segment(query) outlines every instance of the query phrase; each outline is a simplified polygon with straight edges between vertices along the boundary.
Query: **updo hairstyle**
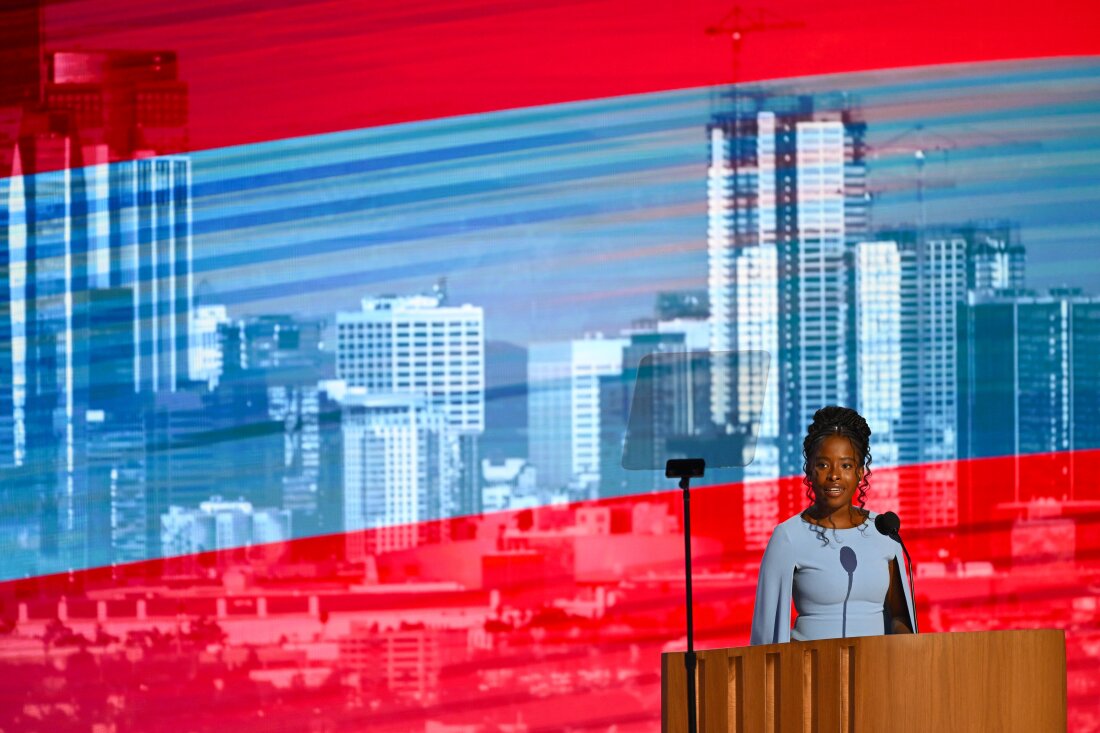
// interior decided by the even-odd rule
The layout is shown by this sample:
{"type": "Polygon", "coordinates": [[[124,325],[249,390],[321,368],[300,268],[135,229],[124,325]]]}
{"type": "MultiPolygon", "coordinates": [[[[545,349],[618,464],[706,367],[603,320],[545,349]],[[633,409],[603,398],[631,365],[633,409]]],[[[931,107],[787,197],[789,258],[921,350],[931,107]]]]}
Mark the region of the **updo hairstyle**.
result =
{"type": "Polygon", "coordinates": [[[806,496],[813,507],[815,499],[812,488],[810,463],[812,457],[826,438],[835,435],[841,435],[849,440],[858,457],[863,473],[858,490],[858,502],[861,512],[866,515],[865,503],[872,458],[869,447],[870,429],[865,419],[853,409],[839,406],[826,406],[816,411],[803,443],[804,465],[806,496]]]}

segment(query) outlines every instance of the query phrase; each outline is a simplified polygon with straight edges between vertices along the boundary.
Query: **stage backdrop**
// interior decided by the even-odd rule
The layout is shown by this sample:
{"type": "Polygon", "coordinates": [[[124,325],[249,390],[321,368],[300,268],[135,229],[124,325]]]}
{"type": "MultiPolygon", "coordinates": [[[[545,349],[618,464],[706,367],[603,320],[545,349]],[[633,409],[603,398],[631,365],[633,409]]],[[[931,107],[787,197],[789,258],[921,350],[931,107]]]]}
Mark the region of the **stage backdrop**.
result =
{"type": "Polygon", "coordinates": [[[1088,2],[775,3],[734,8],[713,0],[671,3],[594,0],[255,3],[16,0],[0,11],[0,725],[4,731],[658,731],[660,651],[684,648],[681,497],[663,476],[620,467],[634,380],[643,356],[710,350],[766,351],[768,374],[705,370],[689,389],[673,383],[651,432],[658,450],[749,431],[757,441],[747,468],[707,472],[693,498],[697,646],[746,644],[760,555],[774,525],[807,507],[800,440],[818,406],[850,404],[872,425],[869,509],[898,511],[913,557],[922,631],[1057,627],[1068,636],[1070,730],[1100,731],[1100,120],[1100,12],[1088,2]],[[763,393],[763,419],[747,420],[744,406],[763,393]]]}

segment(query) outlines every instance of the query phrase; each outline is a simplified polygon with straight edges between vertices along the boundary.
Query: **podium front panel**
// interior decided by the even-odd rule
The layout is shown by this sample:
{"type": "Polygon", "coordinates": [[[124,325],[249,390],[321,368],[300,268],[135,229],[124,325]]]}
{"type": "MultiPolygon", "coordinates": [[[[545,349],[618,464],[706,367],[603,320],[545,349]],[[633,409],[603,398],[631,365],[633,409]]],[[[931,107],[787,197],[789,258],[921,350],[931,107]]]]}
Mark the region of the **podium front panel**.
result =
{"type": "MultiPolygon", "coordinates": [[[[913,733],[950,731],[1012,733],[1066,731],[1066,673],[1064,631],[1058,630],[1027,630],[862,637],[699,651],[698,677],[698,730],[707,733],[851,733],[866,731],[913,733]]],[[[682,652],[662,654],[662,730],[668,733],[686,731],[686,680],[682,652]]]]}

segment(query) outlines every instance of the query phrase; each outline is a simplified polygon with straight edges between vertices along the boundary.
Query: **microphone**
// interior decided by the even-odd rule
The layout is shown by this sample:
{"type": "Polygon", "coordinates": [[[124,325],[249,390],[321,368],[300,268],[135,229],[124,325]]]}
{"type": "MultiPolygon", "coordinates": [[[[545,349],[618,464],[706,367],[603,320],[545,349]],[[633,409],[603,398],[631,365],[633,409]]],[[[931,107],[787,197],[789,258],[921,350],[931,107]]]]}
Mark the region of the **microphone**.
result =
{"type": "Polygon", "coordinates": [[[886,512],[876,516],[874,523],[877,530],[882,534],[901,542],[900,535],[900,519],[896,513],[892,512],[886,512]]]}
{"type": "MultiPolygon", "coordinates": [[[[893,539],[900,544],[905,556],[909,579],[910,589],[910,599],[915,613],[915,590],[911,558],[900,535],[900,519],[896,513],[888,511],[876,516],[874,522],[876,528],[880,533],[893,539]]],[[[912,621],[915,633],[916,621],[915,617],[912,621]]]]}
{"type": "Polygon", "coordinates": [[[848,575],[848,586],[846,596],[843,604],[842,619],[842,638],[846,638],[846,615],[847,605],[853,585],[853,575],[857,565],[857,556],[850,546],[845,545],[840,548],[840,561],[842,566],[848,575]]]}

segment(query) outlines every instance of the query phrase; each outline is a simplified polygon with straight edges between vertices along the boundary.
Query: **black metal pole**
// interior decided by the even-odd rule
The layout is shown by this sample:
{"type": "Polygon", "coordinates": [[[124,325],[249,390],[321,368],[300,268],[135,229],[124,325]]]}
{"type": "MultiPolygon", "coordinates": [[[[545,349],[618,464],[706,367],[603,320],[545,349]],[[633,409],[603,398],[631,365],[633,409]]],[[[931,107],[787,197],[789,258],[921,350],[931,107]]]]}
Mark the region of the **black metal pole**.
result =
{"type": "Polygon", "coordinates": [[[696,659],[693,642],[693,608],[691,550],[689,477],[682,476],[679,483],[683,496],[685,559],[687,642],[687,649],[685,660],[687,691],[688,733],[696,733],[697,729],[696,714],[696,659]]]}

